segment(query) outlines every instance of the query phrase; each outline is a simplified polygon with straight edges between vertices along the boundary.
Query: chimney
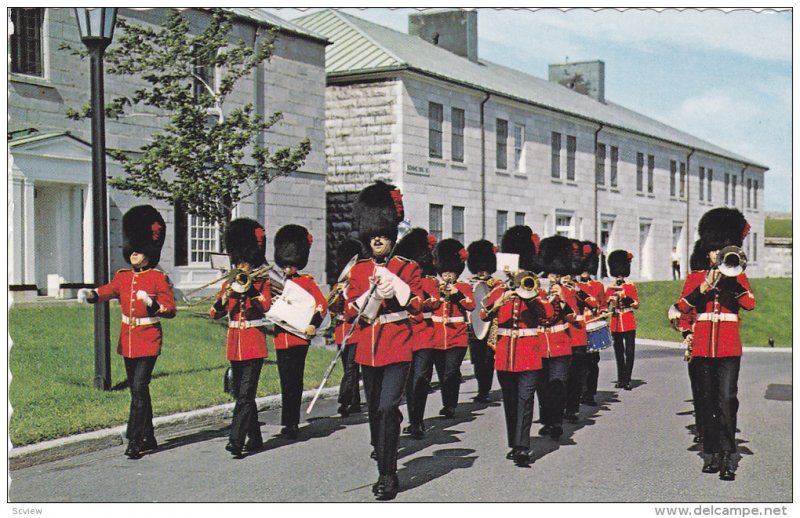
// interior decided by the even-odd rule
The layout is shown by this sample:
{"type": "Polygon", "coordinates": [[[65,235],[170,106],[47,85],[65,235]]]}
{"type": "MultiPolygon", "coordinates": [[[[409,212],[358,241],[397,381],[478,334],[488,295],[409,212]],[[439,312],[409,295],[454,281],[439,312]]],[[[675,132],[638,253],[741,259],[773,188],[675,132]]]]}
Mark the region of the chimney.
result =
{"type": "Polygon", "coordinates": [[[409,34],[419,37],[428,42],[443,48],[460,56],[465,57],[474,62],[478,61],[477,11],[471,10],[459,10],[441,10],[416,13],[409,16],[409,34]]]}
{"type": "Polygon", "coordinates": [[[604,62],[599,60],[582,62],[557,64],[549,64],[549,81],[558,83],[577,92],[591,97],[605,104],[604,91],[604,62]]]}

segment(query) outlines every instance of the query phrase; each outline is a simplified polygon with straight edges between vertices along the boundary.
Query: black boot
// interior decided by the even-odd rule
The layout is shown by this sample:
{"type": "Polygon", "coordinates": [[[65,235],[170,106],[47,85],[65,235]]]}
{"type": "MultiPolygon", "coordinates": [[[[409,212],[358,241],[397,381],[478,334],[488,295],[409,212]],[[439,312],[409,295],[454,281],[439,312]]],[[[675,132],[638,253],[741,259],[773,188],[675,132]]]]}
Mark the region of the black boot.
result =
{"type": "Polygon", "coordinates": [[[225,447],[225,450],[231,453],[235,458],[239,458],[242,456],[242,452],[243,448],[242,445],[233,440],[229,440],[225,447]]]}
{"type": "Polygon", "coordinates": [[[257,452],[261,450],[263,446],[263,440],[259,432],[257,436],[249,437],[245,444],[243,450],[245,452],[257,452]]]}
{"type": "Polygon", "coordinates": [[[299,432],[299,426],[295,424],[296,425],[289,425],[282,428],[280,433],[285,437],[291,439],[297,439],[299,432]]]}
{"type": "Polygon", "coordinates": [[[544,425],[539,429],[538,433],[541,437],[542,436],[550,435],[552,428],[550,425],[544,425]]]}
{"type": "Polygon", "coordinates": [[[524,448],[516,448],[516,452],[514,458],[514,462],[516,466],[521,467],[529,467],[530,463],[530,453],[528,449],[524,448]]]}
{"type": "Polygon", "coordinates": [[[396,474],[391,474],[381,476],[382,482],[379,481],[375,494],[376,498],[382,501],[391,500],[396,497],[399,487],[399,482],[396,474]]]}
{"type": "Polygon", "coordinates": [[[141,451],[144,452],[149,451],[153,451],[158,449],[158,444],[154,436],[151,436],[144,439],[141,444],[141,451]]]}
{"type": "Polygon", "coordinates": [[[732,458],[730,453],[726,452],[721,455],[720,462],[720,467],[719,478],[722,480],[731,481],[735,480],[735,466],[732,458]]]}
{"type": "Polygon", "coordinates": [[[716,473],[720,471],[721,464],[721,455],[718,453],[714,453],[709,455],[705,460],[702,470],[703,473],[716,473]]]}
{"type": "Polygon", "coordinates": [[[350,411],[348,406],[346,405],[340,405],[338,408],[337,412],[343,417],[347,417],[350,415],[350,411]]]}
{"type": "Polygon", "coordinates": [[[559,425],[555,425],[551,427],[550,433],[550,437],[555,440],[557,440],[563,434],[563,430],[561,426],[559,425]]]}
{"type": "Polygon", "coordinates": [[[574,423],[578,421],[578,417],[576,412],[565,412],[564,415],[564,420],[568,421],[569,422],[574,423]]]}
{"type": "Polygon", "coordinates": [[[517,449],[513,448],[506,454],[505,458],[509,460],[514,460],[514,458],[516,454],[516,450],[517,449]]]}
{"type": "Polygon", "coordinates": [[[142,456],[142,441],[138,439],[130,439],[127,448],[125,451],[126,456],[133,460],[140,459],[142,456]]]}

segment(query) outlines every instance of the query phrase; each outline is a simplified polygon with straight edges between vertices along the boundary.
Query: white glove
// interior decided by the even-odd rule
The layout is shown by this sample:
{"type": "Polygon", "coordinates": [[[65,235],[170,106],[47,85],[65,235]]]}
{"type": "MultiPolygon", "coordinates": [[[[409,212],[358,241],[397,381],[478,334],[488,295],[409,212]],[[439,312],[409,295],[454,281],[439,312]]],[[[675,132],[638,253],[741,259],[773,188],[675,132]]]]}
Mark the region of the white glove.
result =
{"type": "Polygon", "coordinates": [[[77,294],[77,298],[78,302],[82,303],[86,303],[88,302],[88,298],[92,291],[91,289],[86,288],[82,288],[78,290],[77,294]]]}
{"type": "Polygon", "coordinates": [[[151,306],[153,301],[146,291],[142,290],[138,290],[136,293],[136,298],[139,300],[143,301],[146,306],[151,306]]]}
{"type": "Polygon", "coordinates": [[[386,280],[382,282],[378,285],[376,290],[383,299],[390,299],[394,297],[395,293],[394,288],[390,280],[386,279],[386,280]]]}

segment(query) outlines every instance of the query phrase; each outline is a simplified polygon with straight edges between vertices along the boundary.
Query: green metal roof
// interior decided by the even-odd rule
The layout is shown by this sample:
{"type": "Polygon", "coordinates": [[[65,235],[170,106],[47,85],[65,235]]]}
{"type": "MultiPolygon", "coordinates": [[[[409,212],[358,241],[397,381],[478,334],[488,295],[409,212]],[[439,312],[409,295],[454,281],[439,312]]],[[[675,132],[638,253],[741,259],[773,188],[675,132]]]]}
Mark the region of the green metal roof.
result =
{"type": "Polygon", "coordinates": [[[603,103],[553,82],[536,77],[518,70],[481,60],[476,63],[423,40],[336,10],[323,10],[293,20],[295,24],[326,37],[334,43],[326,48],[326,71],[329,78],[345,77],[358,74],[410,70],[461,85],[577,117],[595,123],[639,134],[768,170],[768,168],[751,160],[617,104],[609,101],[603,103]]]}
{"type": "Polygon", "coordinates": [[[326,44],[330,43],[326,37],[311,31],[281,18],[259,8],[226,8],[226,10],[231,12],[238,16],[263,24],[274,26],[282,30],[307,38],[319,41],[326,44]]]}

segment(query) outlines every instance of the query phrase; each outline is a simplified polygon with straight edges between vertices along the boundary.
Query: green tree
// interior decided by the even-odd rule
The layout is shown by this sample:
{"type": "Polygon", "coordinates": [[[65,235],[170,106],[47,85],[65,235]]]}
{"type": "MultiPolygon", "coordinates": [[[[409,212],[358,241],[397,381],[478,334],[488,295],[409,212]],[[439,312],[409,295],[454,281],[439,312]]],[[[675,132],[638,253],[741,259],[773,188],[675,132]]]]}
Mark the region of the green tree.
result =
{"type": "MultiPolygon", "coordinates": [[[[272,150],[258,144],[258,134],[267,131],[283,117],[278,111],[265,118],[258,116],[251,102],[226,111],[225,103],[238,81],[272,56],[277,29],[263,32],[255,49],[241,40],[231,43],[232,13],[222,9],[210,9],[210,21],[197,36],[190,34],[190,25],[178,10],[171,10],[159,29],[132,23],[122,17],[117,20],[118,37],[115,44],[104,54],[108,73],[119,76],[138,76],[148,84],[127,95],[114,98],[106,106],[106,116],[113,118],[140,116],[162,117],[166,122],[136,154],[113,149],[109,154],[121,163],[126,175],[109,179],[109,185],[141,196],[181,205],[187,213],[206,218],[224,229],[233,208],[237,203],[277,177],[289,174],[302,166],[311,148],[310,142],[306,137],[296,145],[272,150]],[[142,106],[149,107],[148,113],[135,113],[142,106]],[[210,81],[211,71],[219,75],[218,81],[210,81]]],[[[68,109],[67,116],[76,120],[92,116],[88,103],[79,110],[68,109]]],[[[74,52],[86,55],[84,51],[65,46],[74,52]]]]}

